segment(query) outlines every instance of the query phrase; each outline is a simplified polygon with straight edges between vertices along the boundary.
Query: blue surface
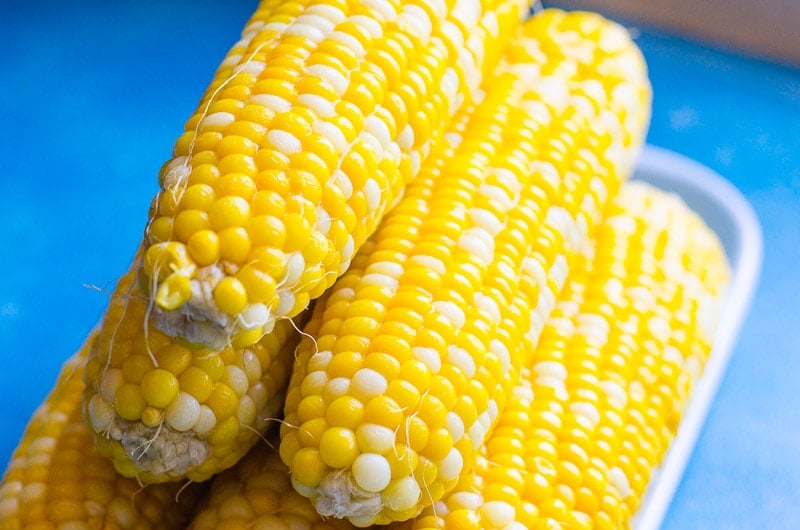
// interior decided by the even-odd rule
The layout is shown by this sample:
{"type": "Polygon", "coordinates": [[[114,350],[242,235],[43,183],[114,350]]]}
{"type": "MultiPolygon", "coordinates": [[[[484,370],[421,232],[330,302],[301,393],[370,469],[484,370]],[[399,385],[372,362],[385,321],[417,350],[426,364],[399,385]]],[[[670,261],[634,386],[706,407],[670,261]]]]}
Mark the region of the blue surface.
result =
{"type": "Polygon", "coordinates": [[[746,196],[760,217],[764,239],[764,256],[761,281],[747,320],[695,452],[664,523],[663,529],[800,529],[800,507],[797,502],[800,480],[800,340],[799,304],[800,277],[795,270],[800,259],[800,71],[718,52],[643,29],[638,40],[648,59],[655,96],[649,142],[683,153],[727,176],[746,196]]]}
{"type": "MultiPolygon", "coordinates": [[[[63,361],[77,348],[101,314],[115,279],[126,269],[141,234],[159,168],[225,52],[235,39],[256,2],[71,2],[6,2],[0,6],[0,168],[0,343],[6,360],[0,376],[0,463],[6,463],[30,415],[45,396],[63,361]]],[[[761,285],[702,436],[664,524],[664,529],[800,529],[800,411],[800,320],[798,313],[800,242],[800,71],[719,52],[641,27],[638,40],[649,62],[655,94],[650,142],[688,155],[729,178],[752,202],[763,225],[765,252],[761,285]]]]}

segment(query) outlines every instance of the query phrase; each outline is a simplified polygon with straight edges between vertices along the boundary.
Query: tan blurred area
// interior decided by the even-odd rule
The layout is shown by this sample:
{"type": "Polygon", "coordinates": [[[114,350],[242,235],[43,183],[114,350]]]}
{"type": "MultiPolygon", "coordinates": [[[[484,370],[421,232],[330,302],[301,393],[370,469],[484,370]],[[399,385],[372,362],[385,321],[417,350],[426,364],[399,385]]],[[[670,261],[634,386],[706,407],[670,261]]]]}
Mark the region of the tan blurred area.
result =
{"type": "Polygon", "coordinates": [[[569,0],[563,1],[543,2],[546,7],[560,7],[574,9],[587,9],[604,13],[627,22],[642,23],[724,49],[794,66],[800,68],[800,0],[673,0],[669,1],[647,0],[569,0]]]}

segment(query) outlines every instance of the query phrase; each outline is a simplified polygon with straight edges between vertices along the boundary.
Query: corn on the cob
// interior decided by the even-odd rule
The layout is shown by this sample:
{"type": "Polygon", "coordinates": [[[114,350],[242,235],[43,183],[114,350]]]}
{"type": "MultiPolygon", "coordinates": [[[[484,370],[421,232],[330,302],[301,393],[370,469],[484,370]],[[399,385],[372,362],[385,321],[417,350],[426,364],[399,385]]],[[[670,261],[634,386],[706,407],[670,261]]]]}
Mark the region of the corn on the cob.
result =
{"type": "Polygon", "coordinates": [[[530,369],[526,369],[515,388],[514,395],[473,469],[447,497],[405,527],[415,529],[616,529],[629,528],[652,474],[676,432],[692,382],[700,373],[710,350],[714,316],[728,280],[728,266],[719,241],[703,222],[680,201],[642,183],[627,183],[614,202],[596,240],[594,258],[571,277],[556,309],[545,327],[530,369]]]}
{"type": "MultiPolygon", "coordinates": [[[[567,528],[628,529],[650,477],[676,430],[693,381],[702,370],[714,331],[714,320],[729,275],[720,243],[704,223],[681,202],[646,185],[627,182],[609,210],[589,252],[580,256],[533,352],[531,366],[523,370],[509,402],[480,453],[473,470],[462,477],[456,488],[413,520],[392,525],[392,529],[526,530],[567,528]]],[[[257,447],[234,468],[215,478],[207,500],[194,516],[192,530],[290,527],[294,530],[353,527],[343,521],[318,517],[291,492],[280,502],[275,494],[288,484],[288,470],[277,462],[273,451],[265,445],[257,447]]]]}
{"type": "Polygon", "coordinates": [[[472,100],[487,67],[496,63],[502,47],[529,7],[524,0],[297,0],[286,2],[265,1],[226,57],[160,173],[161,190],[155,198],[145,236],[146,248],[141,264],[141,284],[154,300],[154,324],[165,333],[219,349],[231,342],[254,343],[281,318],[295,316],[347,269],[351,258],[410,181],[461,105],[472,100]]]}
{"type": "Polygon", "coordinates": [[[291,471],[293,485],[322,515],[346,518],[358,526],[408,519],[453,487],[464,469],[469,469],[529,356],[522,348],[524,336],[534,343],[566,277],[572,253],[585,247],[609,196],[625,178],[643,138],[649,112],[649,90],[643,58],[622,29],[595,16],[546,12],[534,17],[510,48],[507,61],[496,71],[484,100],[463,127],[452,131],[399,202],[353,260],[350,268],[316,305],[306,332],[317,340],[301,340],[287,396],[280,452],[291,471]]]}
{"type": "Polygon", "coordinates": [[[214,478],[206,497],[194,514],[188,530],[346,530],[354,528],[349,522],[339,519],[322,519],[307,500],[292,489],[288,468],[281,461],[277,452],[269,445],[259,444],[235,467],[224,472],[214,478]]]}
{"type": "Polygon", "coordinates": [[[228,346],[219,350],[192,348],[154,329],[148,318],[148,301],[137,287],[133,268],[119,281],[97,339],[92,346],[85,373],[86,387],[84,395],[85,417],[96,436],[96,444],[101,453],[111,457],[118,472],[146,483],[178,480],[185,477],[195,481],[202,481],[233,464],[244,455],[281,411],[298,335],[291,320],[281,320],[271,333],[252,346],[242,347],[228,346]]]}
{"type": "Polygon", "coordinates": [[[175,483],[143,486],[135,480],[117,474],[110,461],[92,447],[92,434],[82,418],[81,399],[84,384],[81,377],[90,345],[98,338],[95,331],[79,352],[66,362],[51,393],[31,419],[0,484],[0,530],[88,529],[165,530],[182,528],[187,522],[196,502],[205,488],[201,485],[175,483]]]}

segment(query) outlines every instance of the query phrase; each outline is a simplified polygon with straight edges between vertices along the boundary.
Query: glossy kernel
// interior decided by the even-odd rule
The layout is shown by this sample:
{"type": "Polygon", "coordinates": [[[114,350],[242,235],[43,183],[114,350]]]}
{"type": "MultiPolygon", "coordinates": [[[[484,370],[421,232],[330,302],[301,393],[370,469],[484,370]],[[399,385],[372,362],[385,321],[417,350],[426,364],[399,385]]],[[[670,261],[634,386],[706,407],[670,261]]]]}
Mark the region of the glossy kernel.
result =
{"type": "Polygon", "coordinates": [[[243,310],[247,302],[247,292],[241,281],[234,277],[229,276],[222,279],[215,287],[213,293],[214,300],[219,310],[226,314],[233,315],[237,314],[243,310]]]}

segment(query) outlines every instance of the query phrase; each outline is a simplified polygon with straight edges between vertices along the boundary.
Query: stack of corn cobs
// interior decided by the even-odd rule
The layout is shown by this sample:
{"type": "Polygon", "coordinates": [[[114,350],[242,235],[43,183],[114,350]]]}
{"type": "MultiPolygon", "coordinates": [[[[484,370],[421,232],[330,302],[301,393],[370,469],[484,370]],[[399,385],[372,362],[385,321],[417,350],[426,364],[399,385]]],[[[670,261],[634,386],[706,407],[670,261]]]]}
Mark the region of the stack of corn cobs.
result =
{"type": "Polygon", "coordinates": [[[107,528],[281,529],[367,527],[481,529],[628,528],[680,422],[683,407],[710,351],[717,309],[730,273],[716,236],[678,199],[629,178],[649,123],[650,89],[644,60],[625,29],[593,13],[530,9],[522,0],[263,0],[219,68],[162,169],[140,248],[112,296],[106,314],[80,351],[67,362],[51,394],[32,418],[0,486],[0,529],[107,528]]]}

